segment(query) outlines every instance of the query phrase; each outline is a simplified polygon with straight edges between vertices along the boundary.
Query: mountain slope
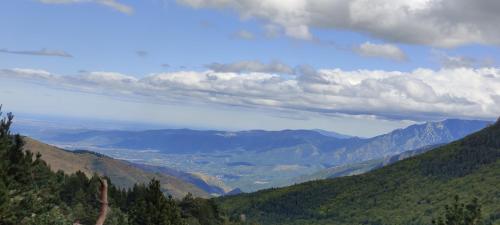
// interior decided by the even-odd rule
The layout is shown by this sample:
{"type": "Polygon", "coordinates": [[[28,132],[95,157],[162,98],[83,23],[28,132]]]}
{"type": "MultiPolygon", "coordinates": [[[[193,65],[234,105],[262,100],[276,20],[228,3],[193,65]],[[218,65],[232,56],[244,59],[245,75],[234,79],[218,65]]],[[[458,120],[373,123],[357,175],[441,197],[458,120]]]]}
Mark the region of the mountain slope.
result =
{"type": "Polygon", "coordinates": [[[412,150],[432,145],[447,143],[464,137],[467,135],[482,129],[493,122],[486,121],[470,120],[449,119],[443,121],[412,125],[403,129],[398,129],[386,134],[367,139],[362,145],[352,147],[348,146],[349,152],[347,156],[357,160],[361,160],[374,159],[401,153],[405,151],[412,150]]]}
{"type": "Polygon", "coordinates": [[[213,195],[219,196],[223,195],[228,192],[232,190],[219,180],[214,177],[203,175],[204,174],[189,173],[172,169],[167,167],[154,166],[141,164],[135,164],[133,165],[139,168],[150,172],[164,174],[168,174],[194,185],[209,193],[213,195]]]}
{"type": "Polygon", "coordinates": [[[402,153],[395,155],[382,158],[365,161],[358,163],[349,164],[345,165],[337,166],[324,169],[311,174],[300,176],[294,179],[294,183],[301,183],[313,180],[325,179],[332,178],[362,174],[388,165],[404,159],[424,153],[430,150],[439,146],[440,145],[434,145],[414,150],[406,151],[402,153]]]}
{"type": "Polygon", "coordinates": [[[383,168],[361,175],[309,182],[280,189],[271,189],[249,194],[238,195],[219,199],[220,204],[234,218],[238,218],[240,214],[245,214],[247,221],[256,221],[260,224],[419,224],[430,224],[432,218],[436,216],[441,211],[444,204],[452,200],[453,196],[457,194],[466,199],[477,197],[482,205],[484,218],[493,224],[500,224],[500,192],[498,188],[500,181],[500,121],[495,124],[463,139],[435,149],[415,157],[409,158],[383,168]]]}
{"type": "Polygon", "coordinates": [[[121,188],[131,188],[134,184],[147,183],[153,178],[157,179],[161,182],[162,188],[172,195],[177,198],[181,198],[190,193],[196,196],[205,197],[211,196],[205,191],[192,184],[165,173],[153,173],[140,169],[133,165],[125,161],[118,160],[95,153],[86,151],[72,152],[57,148],[40,142],[30,138],[25,138],[25,146],[24,148],[33,152],[42,154],[42,159],[48,163],[53,171],[61,170],[68,174],[73,173],[79,170],[90,176],[96,173],[110,177],[114,184],[121,188]]]}

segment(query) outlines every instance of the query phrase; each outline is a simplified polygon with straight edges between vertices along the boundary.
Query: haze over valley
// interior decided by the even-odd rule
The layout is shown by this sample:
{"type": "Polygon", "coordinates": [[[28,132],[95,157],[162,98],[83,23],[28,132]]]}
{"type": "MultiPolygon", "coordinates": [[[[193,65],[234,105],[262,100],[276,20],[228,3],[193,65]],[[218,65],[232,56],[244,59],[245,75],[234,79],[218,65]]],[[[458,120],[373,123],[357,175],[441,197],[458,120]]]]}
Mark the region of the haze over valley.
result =
{"type": "Polygon", "coordinates": [[[136,131],[114,130],[86,130],[55,128],[42,128],[35,124],[22,123],[14,129],[23,134],[66,149],[95,151],[115,158],[137,163],[170,168],[191,173],[202,174],[216,178],[232,189],[238,188],[246,192],[250,192],[266,188],[290,185],[297,181],[298,177],[316,173],[323,170],[371,160],[378,160],[408,151],[453,141],[486,127],[492,121],[466,120],[446,120],[441,122],[432,122],[415,125],[371,138],[352,137],[313,130],[293,130],[271,131],[256,130],[235,132],[231,131],[211,131],[179,129],[136,131]]]}

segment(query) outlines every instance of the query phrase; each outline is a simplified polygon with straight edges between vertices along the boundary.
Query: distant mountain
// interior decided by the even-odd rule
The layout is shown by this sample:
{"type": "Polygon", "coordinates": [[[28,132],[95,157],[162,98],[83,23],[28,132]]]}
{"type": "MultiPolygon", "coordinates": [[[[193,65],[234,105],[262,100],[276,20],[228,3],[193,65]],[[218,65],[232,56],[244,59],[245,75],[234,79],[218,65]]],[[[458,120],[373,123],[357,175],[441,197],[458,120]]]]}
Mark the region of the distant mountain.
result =
{"type": "Polygon", "coordinates": [[[184,129],[169,129],[167,130],[131,131],[100,131],[90,130],[67,132],[62,132],[44,137],[45,140],[61,143],[69,143],[85,145],[92,145],[100,147],[113,148],[138,149],[139,150],[149,149],[160,150],[165,153],[177,153],[181,154],[196,153],[208,153],[218,151],[227,151],[241,149],[248,151],[257,151],[261,152],[278,148],[290,147],[300,145],[305,143],[316,144],[336,138],[328,137],[314,131],[308,130],[298,130],[266,131],[258,130],[234,132],[220,131],[204,131],[184,129]]]}
{"type": "Polygon", "coordinates": [[[338,177],[357,175],[361,174],[392,164],[401,160],[421,154],[439,146],[440,145],[435,145],[431,146],[428,146],[415,150],[406,151],[402,153],[392,156],[355,163],[327,168],[316,172],[312,174],[304,175],[298,177],[293,179],[293,183],[301,183],[314,180],[326,179],[330,179],[338,177]]]}
{"type": "Polygon", "coordinates": [[[133,164],[129,162],[114,159],[95,152],[85,151],[68,151],[42,143],[33,139],[26,137],[25,140],[26,143],[24,148],[33,152],[42,154],[42,159],[47,162],[54,171],[62,170],[66,173],[73,173],[80,170],[89,176],[96,173],[110,177],[113,183],[121,188],[131,188],[134,184],[141,183],[147,183],[153,178],[158,179],[161,183],[163,189],[175,197],[180,198],[191,192],[194,196],[204,197],[209,197],[213,194],[222,195],[225,191],[209,185],[202,180],[193,175],[163,168],[160,170],[146,170],[149,166],[133,164]]]}
{"type": "Polygon", "coordinates": [[[344,139],[353,138],[353,136],[343,134],[331,131],[328,131],[320,129],[313,129],[313,131],[315,131],[323,135],[340,139],[344,139]]]}
{"type": "MultiPolygon", "coordinates": [[[[351,137],[347,138],[312,130],[293,130],[271,131],[255,130],[234,132],[206,130],[173,129],[140,131],[59,130],[45,129],[39,132],[35,128],[28,129],[18,126],[19,131],[49,143],[69,149],[88,149],[143,164],[155,164],[193,173],[199,172],[220,178],[231,188],[241,188],[245,193],[266,188],[284,186],[293,184],[294,178],[304,175],[312,174],[325,168],[338,167],[367,161],[380,159],[427,146],[451,142],[483,128],[492,122],[486,121],[449,119],[444,121],[417,124],[382,135],[371,138],[351,137]]],[[[363,172],[370,167],[363,167],[346,174],[363,172]]]]}
{"type": "Polygon", "coordinates": [[[244,192],[240,189],[238,188],[236,188],[232,190],[225,194],[225,196],[228,196],[235,195],[243,193],[244,192]]]}
{"type": "Polygon", "coordinates": [[[430,122],[423,124],[412,125],[403,129],[398,129],[387,134],[368,139],[361,141],[365,143],[358,146],[348,147],[349,151],[348,155],[356,158],[361,155],[360,159],[369,157],[371,159],[393,155],[406,151],[421,148],[427,146],[444,143],[448,143],[455,140],[462,138],[467,135],[477,131],[492,123],[491,121],[466,120],[452,119],[438,122],[430,122]]]}
{"type": "Polygon", "coordinates": [[[482,206],[481,210],[485,224],[500,224],[500,196],[497,188],[500,183],[500,119],[497,123],[458,141],[439,147],[417,156],[408,158],[377,170],[360,175],[308,182],[284,188],[270,189],[252,193],[220,198],[218,201],[231,218],[245,218],[247,224],[281,224],[296,225],[303,224],[314,225],[325,224],[334,225],[367,224],[409,224],[418,225],[431,224],[431,220],[444,212],[444,205],[450,203],[456,194],[468,201],[476,196],[482,206]]]}
{"type": "Polygon", "coordinates": [[[348,149],[346,158],[372,158],[376,156],[383,156],[396,154],[405,151],[439,143],[447,143],[483,128],[492,122],[486,121],[449,119],[444,121],[413,125],[403,129],[396,130],[390,133],[367,139],[346,136],[324,131],[304,130],[293,130],[271,131],[256,130],[235,132],[219,131],[206,131],[183,129],[151,130],[145,131],[103,131],[89,130],[65,132],[51,132],[42,139],[58,143],[69,143],[109,148],[136,149],[140,150],[149,149],[159,150],[165,153],[206,153],[239,150],[263,152],[299,146],[309,146],[322,152],[336,152],[341,154],[348,149]],[[362,156],[351,156],[353,152],[362,156]]]}

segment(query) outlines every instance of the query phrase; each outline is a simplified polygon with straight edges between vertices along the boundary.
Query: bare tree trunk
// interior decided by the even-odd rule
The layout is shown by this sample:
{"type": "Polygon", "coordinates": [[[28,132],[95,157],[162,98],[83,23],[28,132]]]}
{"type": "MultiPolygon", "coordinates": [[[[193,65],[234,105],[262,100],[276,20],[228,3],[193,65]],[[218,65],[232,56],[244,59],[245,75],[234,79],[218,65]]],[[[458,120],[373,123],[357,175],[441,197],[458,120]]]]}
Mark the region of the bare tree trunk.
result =
{"type": "Polygon", "coordinates": [[[96,222],[96,225],[103,225],[106,219],[106,218],[108,211],[108,187],[107,180],[105,179],[101,179],[100,181],[101,183],[100,192],[100,197],[101,207],[100,209],[99,216],[96,222]]]}

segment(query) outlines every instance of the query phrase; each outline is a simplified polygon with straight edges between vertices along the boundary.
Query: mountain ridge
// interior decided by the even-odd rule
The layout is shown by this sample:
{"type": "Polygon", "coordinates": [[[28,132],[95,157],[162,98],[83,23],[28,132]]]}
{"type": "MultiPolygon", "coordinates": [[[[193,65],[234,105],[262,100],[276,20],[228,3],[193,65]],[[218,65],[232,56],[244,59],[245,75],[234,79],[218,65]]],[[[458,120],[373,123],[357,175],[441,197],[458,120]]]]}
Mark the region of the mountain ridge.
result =
{"type": "Polygon", "coordinates": [[[68,132],[63,132],[46,136],[40,139],[61,143],[70,142],[74,143],[91,144],[101,147],[137,149],[148,149],[157,150],[167,153],[185,153],[222,151],[240,149],[248,151],[266,151],[278,148],[284,148],[301,145],[311,145],[325,152],[346,148],[350,150],[364,151],[364,149],[370,149],[379,148],[392,153],[400,153],[405,150],[410,150],[429,145],[449,142],[483,128],[492,121],[448,119],[443,121],[420,124],[416,124],[387,133],[370,138],[361,138],[357,137],[341,138],[333,137],[314,130],[290,130],[270,131],[260,130],[238,131],[197,130],[185,129],[170,129],[135,131],[128,131],[118,130],[110,131],[88,130],[68,132]]]}
{"type": "MultiPolygon", "coordinates": [[[[95,131],[91,130],[77,131],[55,131],[45,130],[40,133],[26,133],[48,143],[68,149],[87,149],[122,159],[154,165],[160,165],[192,173],[201,173],[220,178],[226,184],[232,188],[241,188],[245,193],[267,188],[291,185],[296,177],[313,173],[329,167],[340,166],[388,157],[425,146],[451,142],[484,127],[491,121],[465,120],[450,120],[417,124],[385,134],[370,138],[341,138],[330,137],[311,130],[293,130],[271,131],[258,130],[246,131],[210,131],[182,129],[172,129],[141,131],[95,131]]],[[[32,132],[37,129],[25,129],[32,132]]]]}
{"type": "Polygon", "coordinates": [[[293,180],[294,183],[301,183],[314,180],[325,179],[330,179],[338,177],[347,176],[357,175],[365,173],[391,164],[404,159],[424,153],[428,151],[441,145],[442,144],[427,146],[419,149],[406,151],[396,155],[384,157],[384,158],[370,160],[357,163],[350,164],[339,166],[327,168],[316,172],[312,174],[304,175],[298,177],[293,180]]]}
{"type": "Polygon", "coordinates": [[[335,225],[340,224],[429,224],[446,203],[452,200],[455,194],[466,198],[478,197],[480,203],[483,207],[484,221],[494,224],[500,224],[500,196],[497,188],[500,181],[500,120],[494,124],[462,139],[436,148],[414,157],[408,158],[382,168],[360,175],[308,182],[283,188],[262,190],[258,192],[220,198],[219,202],[232,218],[239,218],[243,213],[248,222],[255,222],[259,224],[306,224],[310,225],[321,224],[335,225]]]}

